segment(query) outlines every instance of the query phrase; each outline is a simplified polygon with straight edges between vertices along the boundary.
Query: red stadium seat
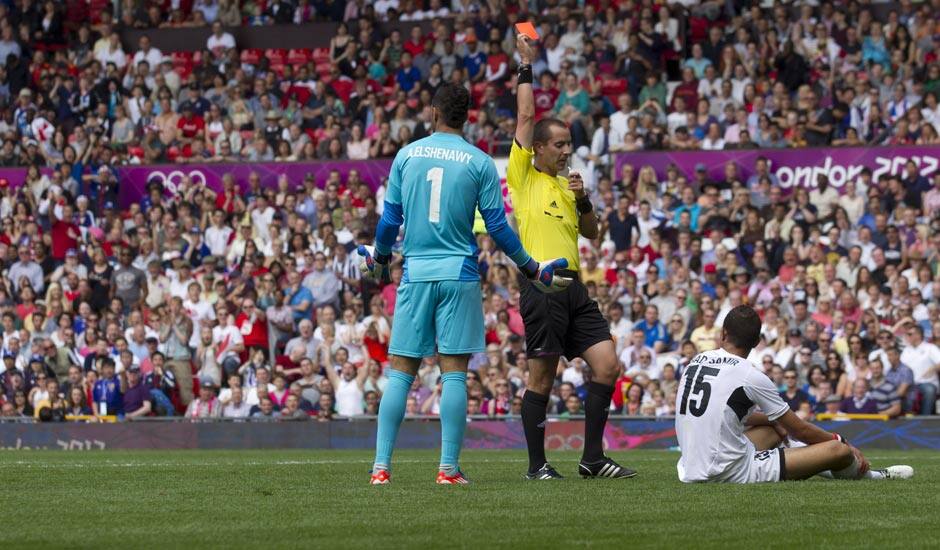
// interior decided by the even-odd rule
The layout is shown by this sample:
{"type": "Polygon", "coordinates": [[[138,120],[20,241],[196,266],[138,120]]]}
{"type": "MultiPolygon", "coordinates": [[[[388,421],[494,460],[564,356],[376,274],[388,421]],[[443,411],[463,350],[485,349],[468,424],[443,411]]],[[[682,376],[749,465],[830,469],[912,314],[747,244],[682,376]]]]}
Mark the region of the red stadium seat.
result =
{"type": "Polygon", "coordinates": [[[175,63],[180,62],[190,62],[194,61],[194,53],[191,51],[179,51],[171,53],[171,58],[175,63]]]}
{"type": "Polygon", "coordinates": [[[307,63],[311,58],[312,54],[309,49],[292,49],[288,52],[287,59],[287,63],[294,65],[299,65],[307,63]]]}
{"type": "Polygon", "coordinates": [[[284,65],[287,61],[287,50],[282,48],[266,49],[264,55],[270,60],[272,65],[284,65]]]}
{"type": "Polygon", "coordinates": [[[471,92],[473,103],[474,105],[478,105],[484,93],[487,86],[487,82],[481,82],[472,85],[471,92]]]}
{"type": "Polygon", "coordinates": [[[330,52],[329,48],[317,48],[312,51],[312,60],[318,64],[326,62],[326,63],[330,62],[330,52]]]}
{"type": "Polygon", "coordinates": [[[253,48],[243,50],[241,54],[241,59],[242,63],[250,64],[252,65],[257,64],[260,60],[262,56],[262,50],[253,48]]]}
{"type": "Polygon", "coordinates": [[[294,98],[301,105],[305,105],[309,99],[312,94],[310,89],[306,86],[292,86],[288,92],[288,96],[294,98]]]}

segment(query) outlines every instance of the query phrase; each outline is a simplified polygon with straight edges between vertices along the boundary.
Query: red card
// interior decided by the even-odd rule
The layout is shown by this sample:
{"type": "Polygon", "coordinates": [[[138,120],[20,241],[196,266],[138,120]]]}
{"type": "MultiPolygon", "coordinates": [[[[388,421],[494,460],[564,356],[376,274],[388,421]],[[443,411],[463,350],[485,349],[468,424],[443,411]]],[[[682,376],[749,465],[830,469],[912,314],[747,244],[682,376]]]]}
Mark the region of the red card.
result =
{"type": "Polygon", "coordinates": [[[515,25],[516,30],[520,33],[535,41],[539,40],[539,35],[534,25],[530,22],[529,21],[517,23],[515,25]]]}

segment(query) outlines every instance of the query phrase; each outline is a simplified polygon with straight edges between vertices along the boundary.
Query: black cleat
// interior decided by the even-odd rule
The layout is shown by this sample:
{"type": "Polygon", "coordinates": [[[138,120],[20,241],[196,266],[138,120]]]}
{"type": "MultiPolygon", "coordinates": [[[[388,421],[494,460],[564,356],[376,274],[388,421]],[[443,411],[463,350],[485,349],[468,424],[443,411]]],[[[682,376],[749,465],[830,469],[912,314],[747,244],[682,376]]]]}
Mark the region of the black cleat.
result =
{"type": "Polygon", "coordinates": [[[606,457],[603,460],[589,464],[582,462],[579,463],[579,473],[584,478],[631,478],[637,475],[636,471],[628,468],[622,467],[610,458],[606,457]]]}
{"type": "Polygon", "coordinates": [[[540,469],[535,472],[527,472],[524,476],[525,479],[530,480],[540,480],[563,479],[563,476],[557,472],[554,468],[547,463],[545,463],[540,469]]]}

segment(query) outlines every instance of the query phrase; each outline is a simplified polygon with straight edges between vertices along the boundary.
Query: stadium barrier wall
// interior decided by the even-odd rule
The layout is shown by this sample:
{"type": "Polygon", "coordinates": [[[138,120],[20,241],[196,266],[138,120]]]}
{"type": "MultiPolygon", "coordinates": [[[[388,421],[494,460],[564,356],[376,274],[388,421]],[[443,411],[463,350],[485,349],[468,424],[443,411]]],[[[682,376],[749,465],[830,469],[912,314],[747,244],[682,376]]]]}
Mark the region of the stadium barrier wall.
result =
{"type": "MultiPolygon", "coordinates": [[[[847,181],[856,179],[863,168],[871,169],[875,179],[882,174],[902,174],[907,160],[914,160],[923,176],[928,176],[940,169],[940,149],[929,146],[904,147],[768,149],[741,150],[641,152],[617,155],[614,171],[617,175],[626,163],[636,167],[651,165],[662,178],[670,164],[674,164],[691,177],[699,164],[704,164],[711,179],[723,179],[725,164],[730,161],[737,164],[739,173],[745,179],[752,175],[755,159],[761,155],[769,160],[772,173],[778,178],[781,188],[787,190],[796,186],[815,187],[818,174],[827,175],[834,188],[841,189],[847,181]]],[[[205,185],[218,192],[222,187],[222,175],[231,172],[243,191],[247,191],[248,174],[258,172],[263,187],[276,187],[279,176],[285,175],[292,186],[301,185],[306,174],[313,174],[321,188],[331,170],[338,170],[344,179],[351,170],[357,170],[365,182],[376,190],[388,174],[392,159],[376,159],[363,161],[331,161],[288,163],[222,163],[122,166],[117,168],[119,180],[119,203],[125,208],[145,196],[148,182],[153,181],[162,185],[168,193],[174,192],[186,176],[198,185],[205,185]]],[[[0,178],[6,179],[15,187],[22,185],[26,174],[26,168],[0,168],[0,178]]],[[[501,178],[505,181],[507,158],[494,158],[501,178]]]]}
{"type": "MultiPolygon", "coordinates": [[[[235,27],[225,27],[224,31],[232,34],[239,50],[252,49],[280,49],[325,48],[329,47],[331,38],[337,34],[338,23],[319,21],[300,24],[242,25],[235,27]]],[[[125,28],[118,31],[124,51],[133,54],[139,50],[139,38],[145,35],[149,37],[152,45],[165,53],[182,51],[186,52],[205,51],[208,37],[212,34],[211,27],[188,27],[143,29],[125,28]]],[[[382,26],[389,33],[394,29],[399,29],[406,40],[413,25],[420,26],[426,35],[432,31],[432,23],[429,19],[421,21],[406,21],[384,22],[382,26]]],[[[353,37],[357,36],[358,26],[354,20],[347,24],[353,37]]]]}
{"type": "Polygon", "coordinates": [[[617,155],[615,163],[615,175],[619,176],[624,165],[632,165],[637,172],[639,167],[648,165],[653,167],[660,178],[665,178],[667,167],[673,164],[682,172],[691,175],[699,164],[704,165],[710,178],[716,181],[724,180],[724,167],[727,162],[737,163],[739,173],[746,179],[754,173],[754,163],[758,157],[764,157],[769,161],[771,173],[776,176],[781,188],[787,190],[796,187],[816,187],[817,175],[826,175],[834,189],[841,189],[847,182],[856,180],[863,168],[871,169],[874,181],[882,174],[902,174],[907,161],[912,159],[919,168],[921,175],[928,176],[936,172],[940,164],[940,155],[936,146],[885,146],[879,147],[752,149],[709,151],[672,151],[627,153],[617,155]]]}
{"type": "MultiPolygon", "coordinates": [[[[374,449],[375,423],[370,420],[319,422],[193,422],[183,421],[143,421],[103,424],[0,422],[0,450],[26,450],[185,449],[374,449]]],[[[940,449],[940,416],[922,419],[905,419],[890,421],[832,421],[819,423],[826,429],[838,432],[860,448],[895,449],[940,449]]],[[[647,449],[669,449],[677,445],[673,420],[611,419],[605,434],[605,446],[610,450],[647,449]]],[[[465,449],[525,449],[522,425],[518,419],[503,420],[470,420],[466,432],[465,449]]],[[[429,449],[439,448],[440,426],[436,420],[408,420],[402,426],[398,440],[398,448],[429,449]]],[[[583,442],[583,420],[555,420],[548,423],[546,436],[547,446],[555,450],[579,450],[583,442]]]]}

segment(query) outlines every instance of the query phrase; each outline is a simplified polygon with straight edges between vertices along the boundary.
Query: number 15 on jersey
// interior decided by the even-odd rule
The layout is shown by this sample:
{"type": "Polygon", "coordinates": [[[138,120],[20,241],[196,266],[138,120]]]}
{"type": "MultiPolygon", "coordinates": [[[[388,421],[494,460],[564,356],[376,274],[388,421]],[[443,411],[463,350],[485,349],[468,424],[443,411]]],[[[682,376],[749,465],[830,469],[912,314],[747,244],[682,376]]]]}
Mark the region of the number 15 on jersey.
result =
{"type": "Polygon", "coordinates": [[[700,364],[691,364],[685,376],[686,380],[683,390],[683,395],[680,405],[679,414],[684,415],[689,412],[694,416],[698,417],[702,416],[707,408],[711,394],[711,383],[705,378],[717,376],[720,371],[716,368],[704,366],[700,364]],[[690,393],[695,395],[695,401],[689,404],[690,393]]]}

